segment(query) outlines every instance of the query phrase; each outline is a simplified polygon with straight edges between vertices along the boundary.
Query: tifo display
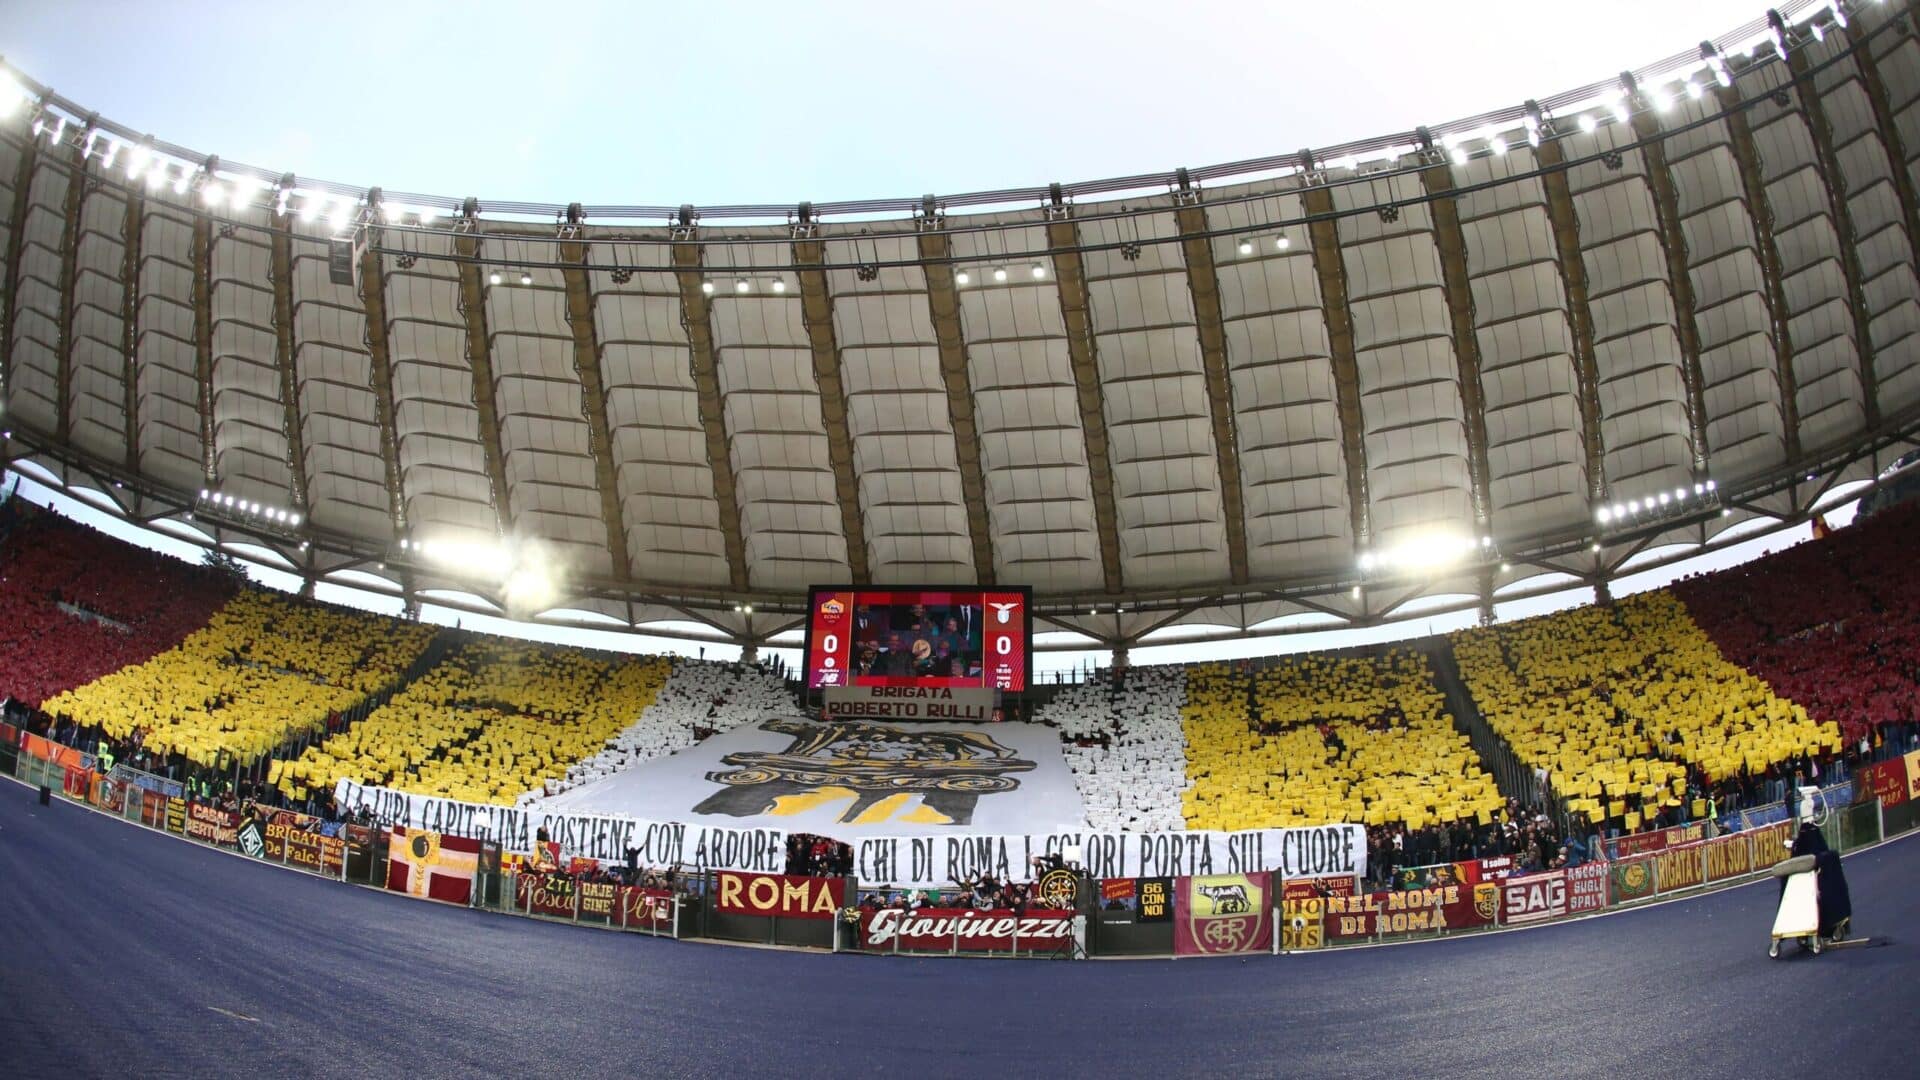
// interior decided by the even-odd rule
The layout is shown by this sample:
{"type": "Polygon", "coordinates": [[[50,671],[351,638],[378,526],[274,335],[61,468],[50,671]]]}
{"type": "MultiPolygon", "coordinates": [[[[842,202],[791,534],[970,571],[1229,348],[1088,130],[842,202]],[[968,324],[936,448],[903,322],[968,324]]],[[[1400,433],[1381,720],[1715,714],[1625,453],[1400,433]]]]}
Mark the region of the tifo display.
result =
{"type": "MultiPolygon", "coordinates": [[[[21,747],[22,775],[30,782],[58,773],[67,798],[190,840],[338,881],[371,884],[417,899],[656,935],[728,938],[879,953],[1068,957],[1080,955],[1244,956],[1363,942],[1424,938],[1571,918],[1755,877],[1788,858],[1795,827],[1787,822],[1564,869],[1521,874],[1504,858],[1434,868],[1384,889],[1361,890],[1358,872],[1314,873],[1328,866],[1133,877],[1106,876],[1049,855],[1024,870],[1006,863],[977,865],[955,885],[934,889],[879,887],[861,872],[824,874],[732,869],[642,870],[630,853],[625,862],[562,854],[579,841],[537,842],[529,855],[503,853],[498,842],[418,827],[344,825],[262,806],[178,798],[100,773],[90,763],[41,755],[21,747]]],[[[1878,839],[1877,829],[1855,841],[1878,839]]]]}
{"type": "MultiPolygon", "coordinates": [[[[44,567],[0,576],[0,600],[40,622],[29,682],[44,694],[42,711],[16,697],[7,743],[59,766],[49,786],[133,812],[158,806],[179,832],[330,874],[344,865],[338,845],[301,836],[276,817],[248,829],[235,807],[249,800],[270,810],[498,845],[502,858],[605,867],[625,861],[688,873],[843,874],[871,887],[947,894],[985,882],[1023,881],[1038,860],[1067,860],[1116,886],[1103,925],[1142,927],[1219,900],[1218,923],[1182,930],[1201,952],[1261,936],[1229,910],[1258,883],[1211,881],[1257,874],[1335,879],[1324,908],[1374,927],[1459,926],[1486,902],[1484,885],[1520,875],[1501,900],[1517,919],[1587,911],[1604,860],[1610,897],[1653,895],[1754,872],[1766,853],[1712,839],[1716,832],[1772,827],[1786,791],[1807,782],[1875,799],[1896,818],[1905,813],[1914,726],[1891,707],[1914,677],[1900,623],[1872,617],[1915,591],[1887,536],[1912,523],[1896,512],[1816,542],[1843,552],[1845,625],[1729,600],[1694,582],[1704,616],[1667,590],[1399,646],[1103,673],[1083,684],[1015,692],[988,683],[1025,679],[1030,608],[1023,590],[831,589],[816,595],[813,656],[830,647],[854,682],[825,688],[817,716],[773,665],[724,664],[543,646],[353,612],[228,582],[193,625],[170,625],[171,643],[107,672],[60,637],[94,641],[102,607],[155,627],[148,598],[98,598],[33,546],[72,527],[32,516],[0,545],[9,567],[44,567]],[[1814,685],[1812,658],[1862,679],[1862,713],[1829,696],[1819,716],[1726,656],[1722,638],[1814,685]],[[1456,890],[1435,905],[1366,897],[1414,890],[1456,890]],[[929,685],[941,655],[974,686],[929,685]],[[60,588],[60,604],[34,606],[32,590],[60,588]],[[1793,643],[1827,637],[1838,647],[1807,652],[1793,643]]],[[[403,888],[429,894],[462,858],[459,845],[415,853],[411,841],[393,852],[403,888]]],[[[112,579],[135,591],[149,557],[111,544],[94,548],[112,579]]],[[[1752,592],[1808,570],[1799,551],[1741,568],[1752,592]]],[[[998,895],[954,906],[997,909],[998,895]]]]}
{"type": "Polygon", "coordinates": [[[812,689],[845,686],[981,687],[1012,692],[1024,691],[1028,685],[1031,594],[1026,588],[979,591],[937,590],[875,590],[817,586],[811,590],[805,647],[807,688],[812,689]]]}

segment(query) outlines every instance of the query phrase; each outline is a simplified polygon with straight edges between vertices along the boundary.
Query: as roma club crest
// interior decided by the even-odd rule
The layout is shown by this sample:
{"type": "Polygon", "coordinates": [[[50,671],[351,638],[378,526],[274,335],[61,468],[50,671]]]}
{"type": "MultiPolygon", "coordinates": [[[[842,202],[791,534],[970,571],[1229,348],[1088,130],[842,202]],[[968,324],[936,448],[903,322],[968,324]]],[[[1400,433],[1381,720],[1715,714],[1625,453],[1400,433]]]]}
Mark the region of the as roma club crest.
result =
{"type": "Polygon", "coordinates": [[[1500,905],[1499,887],[1496,883],[1484,882],[1473,885],[1473,903],[1476,912],[1484,921],[1493,922],[1497,917],[1500,905]]]}
{"type": "Polygon", "coordinates": [[[734,770],[709,772],[706,779],[724,787],[694,807],[696,813],[746,817],[777,813],[781,798],[818,794],[835,788],[854,793],[853,802],[836,820],[849,823],[884,800],[905,795],[920,795],[923,807],[958,825],[969,824],[980,795],[1017,790],[1020,781],[1006,774],[1032,771],[1037,763],[1021,758],[989,735],[976,731],[922,731],[860,721],[810,722],[776,718],[762,723],[760,729],[793,736],[792,744],[782,752],[745,751],[726,754],[720,761],[734,770]]]}
{"type": "Polygon", "coordinates": [[[1199,954],[1230,954],[1251,951],[1265,938],[1267,907],[1262,886],[1247,875],[1192,877],[1184,906],[1193,947],[1199,954]]]}

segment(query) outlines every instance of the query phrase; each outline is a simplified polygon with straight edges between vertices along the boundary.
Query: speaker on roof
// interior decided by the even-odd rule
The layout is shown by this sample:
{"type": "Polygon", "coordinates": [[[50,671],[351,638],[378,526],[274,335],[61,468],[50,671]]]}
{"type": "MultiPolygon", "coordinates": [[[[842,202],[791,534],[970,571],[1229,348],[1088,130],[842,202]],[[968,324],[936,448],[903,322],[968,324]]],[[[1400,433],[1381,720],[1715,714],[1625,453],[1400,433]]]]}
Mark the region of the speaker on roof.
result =
{"type": "Polygon", "coordinates": [[[350,234],[331,238],[328,242],[328,263],[329,277],[332,284],[359,289],[362,260],[368,248],[368,230],[363,226],[356,226],[350,234]]]}

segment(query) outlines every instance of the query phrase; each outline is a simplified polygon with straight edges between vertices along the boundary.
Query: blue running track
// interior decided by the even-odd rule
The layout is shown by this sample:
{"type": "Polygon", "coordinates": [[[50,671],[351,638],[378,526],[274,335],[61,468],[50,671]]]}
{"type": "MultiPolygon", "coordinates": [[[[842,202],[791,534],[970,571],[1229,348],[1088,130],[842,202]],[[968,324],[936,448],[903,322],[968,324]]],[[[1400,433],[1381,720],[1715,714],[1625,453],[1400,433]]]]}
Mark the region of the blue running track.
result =
{"type": "Polygon", "coordinates": [[[1911,1042],[1920,992],[1920,842],[1902,841],[1847,859],[1858,932],[1878,939],[1871,945],[1771,962],[1764,953],[1776,889],[1769,882],[1645,910],[1515,933],[1276,959],[1065,963],[832,956],[658,940],[483,914],[310,878],[158,835],[70,805],[39,808],[28,789],[0,782],[0,901],[9,927],[0,943],[0,1076],[409,1077],[636,1075],[681,1076],[1186,1076],[1293,1075],[1802,1077],[1915,1075],[1911,1042]]]}

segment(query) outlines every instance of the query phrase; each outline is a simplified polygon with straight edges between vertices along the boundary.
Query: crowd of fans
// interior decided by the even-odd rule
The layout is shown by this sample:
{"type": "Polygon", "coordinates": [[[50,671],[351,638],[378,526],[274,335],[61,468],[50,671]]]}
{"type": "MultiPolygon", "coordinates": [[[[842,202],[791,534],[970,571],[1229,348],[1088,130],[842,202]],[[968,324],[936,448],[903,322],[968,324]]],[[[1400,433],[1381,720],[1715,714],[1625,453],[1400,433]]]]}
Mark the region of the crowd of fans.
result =
{"type": "Polygon", "coordinates": [[[1347,656],[1305,655],[1280,657],[1258,664],[1207,664],[1188,669],[1185,715],[1190,786],[1182,800],[1190,828],[1231,830],[1282,827],[1344,821],[1381,825],[1400,823],[1412,829],[1493,813],[1503,802],[1495,784],[1452,719],[1424,653],[1389,648],[1377,653],[1347,656]]]}
{"type": "Polygon", "coordinates": [[[1495,819],[1484,824],[1464,819],[1410,829],[1403,823],[1368,827],[1368,884],[1376,889],[1418,883],[1404,874],[1415,868],[1488,859],[1506,859],[1505,872],[1524,873],[1578,866],[1595,856],[1595,839],[1577,818],[1572,830],[1563,830],[1557,820],[1542,809],[1523,806],[1518,799],[1510,799],[1495,819]]]}
{"type": "Polygon", "coordinates": [[[1910,723],[1920,712],[1920,619],[1920,561],[1913,557],[1915,529],[1920,527],[1920,503],[1896,506],[1834,533],[1740,566],[1678,583],[1673,590],[1727,658],[1765,679],[1775,692],[1804,706],[1812,719],[1837,725],[1847,743],[1855,745],[1885,725],[1910,723]]]}
{"type": "Polygon", "coordinates": [[[306,749],[298,759],[275,768],[270,780],[295,798],[308,791],[330,791],[342,777],[416,793],[479,803],[513,805],[521,796],[565,775],[572,765],[603,747],[650,705],[672,666],[665,658],[609,655],[477,636],[457,648],[358,723],[306,749]]]}
{"type": "Polygon", "coordinates": [[[1489,724],[1567,809],[1607,829],[1631,832],[1667,821],[1707,815],[1717,797],[1842,750],[1836,726],[1812,721],[1803,707],[1781,698],[1761,679],[1727,661],[1670,592],[1654,590],[1611,605],[1595,605],[1456,634],[1452,642],[1463,680],[1489,724]]]}
{"type": "Polygon", "coordinates": [[[177,646],[43,701],[44,711],[101,727],[114,741],[129,741],[137,731],[144,745],[204,765],[251,764],[298,736],[322,732],[332,716],[354,707],[374,691],[395,682],[432,637],[432,628],[340,609],[256,589],[242,589],[177,646]]]}
{"type": "Polygon", "coordinates": [[[851,875],[854,865],[854,852],[850,845],[824,836],[802,833],[789,833],[787,845],[785,873],[792,876],[836,877],[851,875]]]}
{"type": "MultiPolygon", "coordinates": [[[[1892,508],[1827,538],[1664,591],[1452,635],[1452,651],[1476,708],[1537,780],[1542,799],[1527,805],[1503,796],[1450,713],[1427,654],[1402,648],[1123,671],[1057,692],[1035,718],[1054,725],[1095,829],[1242,829],[1350,821],[1366,823],[1372,876],[1383,883],[1408,866],[1508,857],[1519,870],[1577,864],[1596,855],[1595,836],[1672,825],[1778,799],[1797,784],[1829,782],[1858,760],[1915,744],[1920,690],[1920,569],[1907,553],[1920,506],[1892,508]]],[[[526,804],[793,706],[774,663],[758,667],[618,656],[472,636],[359,721],[351,711],[397,682],[428,645],[433,629],[235,585],[229,576],[147,553],[9,499],[0,503],[0,634],[12,717],[46,738],[186,784],[195,795],[331,814],[331,789],[341,776],[475,803],[526,804]],[[298,756],[265,761],[297,736],[313,740],[298,756]]],[[[942,896],[893,895],[884,903],[1015,907],[1038,902],[1020,884],[983,877],[942,896]]],[[[792,836],[786,868],[801,875],[849,874],[853,851],[828,837],[792,836]]]]}
{"type": "Polygon", "coordinates": [[[1034,881],[1012,881],[984,872],[962,880],[949,889],[863,890],[858,907],[869,911],[886,909],[913,911],[925,908],[944,909],[1009,910],[1022,914],[1030,910],[1074,910],[1074,900],[1062,894],[1047,895],[1035,883],[1046,871],[1064,865],[1057,859],[1037,855],[1030,870],[1034,881]]]}
{"type": "Polygon", "coordinates": [[[4,694],[33,707],[65,691],[150,658],[179,644],[232,595],[235,584],[225,575],[129,545],[13,498],[0,503],[9,520],[0,550],[0,655],[6,658],[4,694]]]}

